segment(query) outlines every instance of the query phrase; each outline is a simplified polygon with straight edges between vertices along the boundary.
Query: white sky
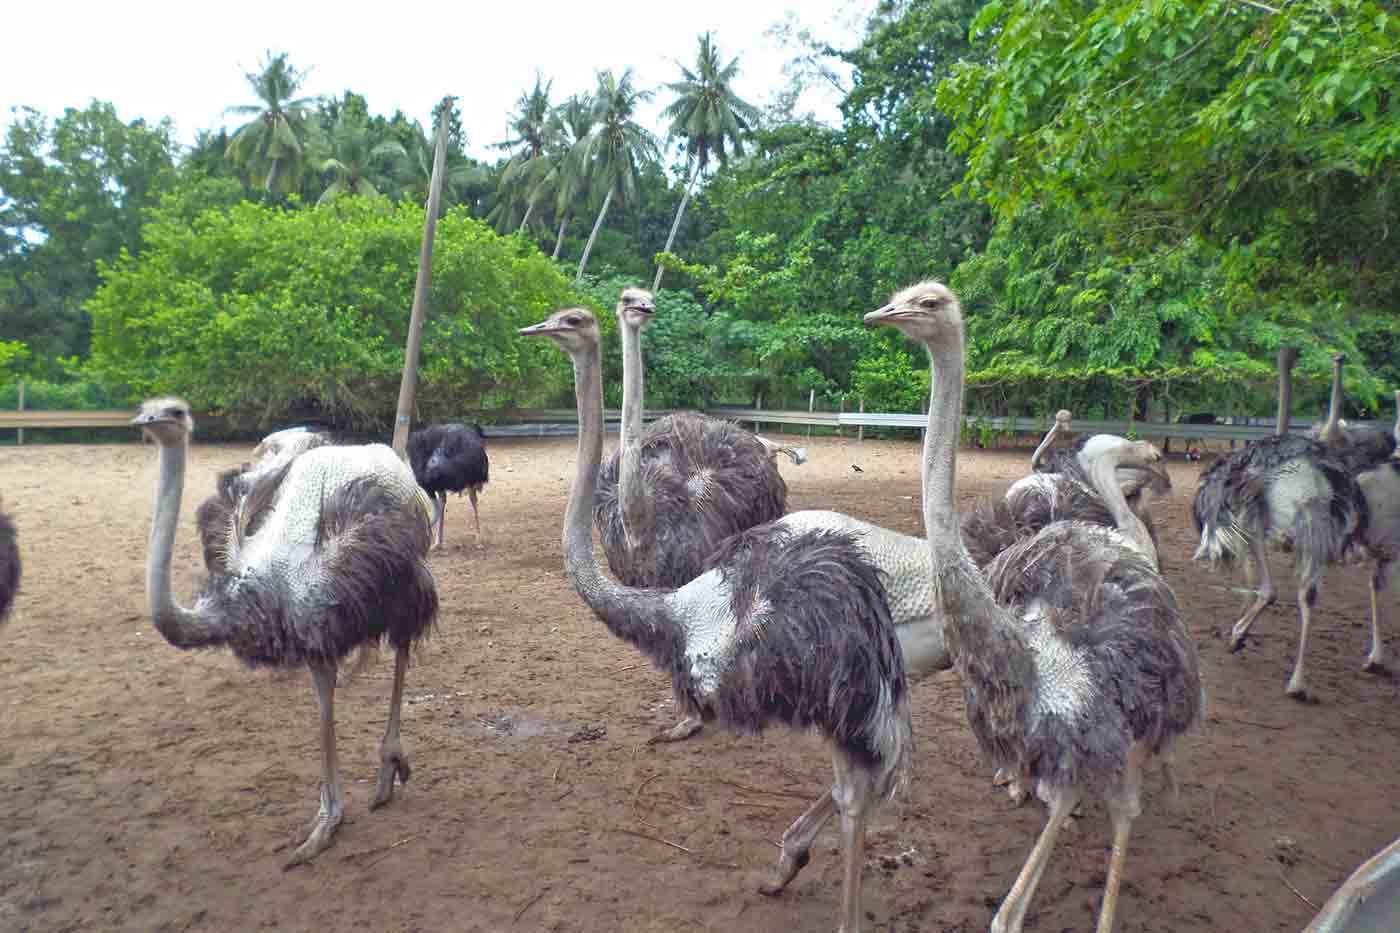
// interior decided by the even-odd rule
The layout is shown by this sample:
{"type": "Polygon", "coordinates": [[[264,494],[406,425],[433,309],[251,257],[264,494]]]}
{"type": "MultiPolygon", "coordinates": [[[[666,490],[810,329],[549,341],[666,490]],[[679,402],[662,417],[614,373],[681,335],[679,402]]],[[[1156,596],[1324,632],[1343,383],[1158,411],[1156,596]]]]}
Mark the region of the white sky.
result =
{"type": "MultiPolygon", "coordinates": [[[[367,98],[371,112],[389,115],[398,108],[428,128],[431,108],[446,93],[458,96],[470,153],[482,159],[498,156],[488,145],[508,138],[507,117],[520,95],[533,86],[536,68],[553,81],[552,101],[595,87],[595,70],[634,68],[637,86],[658,90],[656,100],[641,113],[660,135],[659,110],[669,102],[661,84],[680,78],[676,61],[693,64],[698,34],[711,29],[725,62],[737,55],[742,68],[735,90],[760,107],[785,83],[781,67],[797,53],[763,34],[791,10],[800,10],[800,23],[816,36],[843,48],[857,42],[873,0],[707,0],[701,3],[666,0],[615,0],[611,3],[485,2],[376,4],[243,0],[221,4],[136,0],[124,3],[53,0],[10,5],[5,14],[6,60],[0,80],[0,121],[11,122],[13,106],[30,105],[52,117],[96,98],[113,102],[122,120],[172,118],[180,141],[191,144],[197,131],[225,124],[224,107],[255,101],[243,72],[256,69],[265,50],[286,51],[295,67],[312,70],[303,92],[311,96],[353,90],[367,98]]],[[[809,92],[800,105],[825,120],[836,120],[834,93],[809,92]]]]}

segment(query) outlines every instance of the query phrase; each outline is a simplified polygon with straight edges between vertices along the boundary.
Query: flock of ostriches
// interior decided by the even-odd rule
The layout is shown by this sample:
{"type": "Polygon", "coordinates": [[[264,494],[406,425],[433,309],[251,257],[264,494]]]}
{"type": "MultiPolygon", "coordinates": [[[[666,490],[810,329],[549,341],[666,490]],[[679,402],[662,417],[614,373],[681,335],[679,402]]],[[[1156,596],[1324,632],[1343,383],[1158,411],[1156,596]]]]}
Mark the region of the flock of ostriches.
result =
{"type": "MultiPolygon", "coordinates": [[[[922,464],[924,540],[830,511],[788,512],[776,455],[804,456],[713,418],[678,413],[643,427],[640,333],[656,313],[650,293],[627,288],[618,305],[624,355],[623,438],[605,465],[599,327],[590,311],[570,307],[519,333],[551,339],[573,361],[579,425],[577,463],[563,528],[564,563],[573,588],[604,625],[670,675],[681,720],[652,741],[684,740],[710,721],[745,734],[776,724],[818,731],[831,745],[834,785],[784,832],[776,879],[763,892],[777,895],[805,866],[821,828],[837,816],[845,865],[838,929],[859,930],[864,833],[871,812],[907,779],[911,765],[910,686],[932,671],[954,668],[964,688],[969,724],[999,782],[1020,800],[1034,794],[1048,806],[1044,829],[990,925],[996,933],[1020,930],[1064,819],[1090,794],[1103,799],[1112,825],[1112,849],[1097,929],[1110,931],[1145,770],[1155,763],[1171,783],[1172,746],[1201,718],[1204,700],[1196,649],[1160,567],[1149,502],[1171,486],[1153,445],[1104,434],[1055,448],[1070,423],[1062,411],[1032,459],[1034,471],[996,500],[959,515],[953,506],[964,383],[964,325],[958,299],[945,285],[926,281],[900,292],[864,322],[895,327],[928,349],[933,374],[922,464]],[[612,576],[595,563],[592,532],[597,525],[612,576]]],[[[227,647],[250,666],[309,667],[320,703],[323,768],[319,814],[287,865],[308,861],[331,844],[344,812],[332,712],[337,670],[351,653],[389,642],[397,658],[373,808],[386,804],[411,772],[400,739],[400,711],[410,648],[435,622],[439,602],[427,555],[442,544],[447,491],[468,492],[474,511],[489,468],[481,429],[457,424],[430,427],[409,437],[407,466],[386,445],[345,445],[311,429],[280,430],[257,445],[252,462],[224,473],[196,516],[208,577],[189,608],[172,596],[170,570],[193,422],[185,401],[162,397],[144,403],[133,421],[159,444],[159,477],[147,564],[147,591],[154,627],[176,648],[227,647]]],[[[1201,560],[1243,561],[1257,597],[1231,632],[1235,649],[1276,594],[1266,558],[1271,542],[1293,551],[1302,629],[1288,695],[1302,696],[1310,615],[1324,568],[1354,555],[1373,558],[1371,670],[1384,664],[1377,602],[1400,543],[1400,468],[1394,436],[1341,421],[1341,356],[1336,359],[1330,416],[1311,436],[1287,435],[1292,354],[1283,351],[1277,433],[1217,459],[1201,476],[1193,507],[1201,560]]],[[[15,528],[0,514],[0,619],[7,613],[21,574],[15,528]]]]}

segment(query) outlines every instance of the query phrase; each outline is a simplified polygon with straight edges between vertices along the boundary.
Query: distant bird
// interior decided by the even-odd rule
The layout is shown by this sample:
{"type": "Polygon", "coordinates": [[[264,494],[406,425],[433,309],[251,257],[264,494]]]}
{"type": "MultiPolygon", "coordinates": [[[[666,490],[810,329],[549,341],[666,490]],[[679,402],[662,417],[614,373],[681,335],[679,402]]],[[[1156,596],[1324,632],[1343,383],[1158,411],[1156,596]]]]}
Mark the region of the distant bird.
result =
{"type": "Polygon", "coordinates": [[[0,626],[6,621],[20,584],[22,568],[16,528],[11,518],[0,510],[0,626]]]}
{"type": "MultiPolygon", "coordinates": [[[[954,664],[963,683],[970,725],[985,755],[996,765],[1020,776],[1050,806],[1045,828],[991,925],[992,933],[1018,933],[1064,820],[1085,794],[1102,794],[1113,825],[1113,846],[1098,925],[1099,933],[1112,929],[1130,830],[1139,811],[1143,769],[1154,757],[1169,763],[1174,742],[1198,721],[1203,700],[1196,651],[1169,586],[1140,550],[1141,536],[1077,522],[1057,522],[1001,552],[984,573],[976,567],[963,543],[953,505],[958,438],[964,387],[964,329],[957,297],[942,283],[924,282],[896,294],[888,304],[866,316],[867,322],[893,325],[928,347],[933,373],[924,451],[924,514],[936,591],[954,664]]],[[[1111,459],[1097,471],[1103,479],[1100,494],[1116,501],[1115,512],[1134,522],[1116,482],[1106,475],[1111,459]]]]}
{"type": "MultiPolygon", "coordinates": [[[[519,333],[549,337],[573,359],[580,430],[576,466],[563,531],[566,570],[577,593],[613,634],[641,650],[657,668],[670,674],[675,692],[685,695],[689,707],[739,733],[755,733],[774,723],[818,731],[831,744],[835,782],[830,796],[840,813],[844,866],[840,930],[857,933],[863,922],[860,897],[865,825],[875,806],[906,779],[913,742],[909,703],[901,651],[878,570],[863,554],[852,535],[820,530],[797,533],[775,522],[735,535],[712,558],[713,566],[680,588],[637,588],[612,582],[597,568],[590,524],[602,451],[602,396],[598,323],[587,309],[565,309],[519,333]]],[[[826,794],[808,813],[825,808],[826,794]]]]}
{"type": "Polygon", "coordinates": [[[475,424],[450,423],[430,426],[410,434],[407,444],[407,451],[414,475],[422,488],[427,491],[434,504],[437,532],[435,548],[443,548],[446,496],[447,492],[467,493],[472,508],[476,533],[479,540],[481,532],[478,509],[478,496],[489,480],[489,464],[483,428],[475,424]]]}
{"type": "Polygon", "coordinates": [[[392,800],[395,780],[406,783],[411,772],[400,742],[400,714],[409,647],[427,634],[436,619],[439,598],[426,559],[431,534],[427,502],[406,465],[385,445],[315,447],[293,457],[243,490],[242,469],[229,470],[219,481],[219,492],[202,504],[196,514],[208,575],[192,608],[177,605],[171,591],[171,561],[182,496],[189,438],[194,426],[188,403],[176,398],[156,398],[144,402],[132,422],[158,442],[160,471],[147,560],[147,593],[154,626],[169,643],[182,649],[227,647],[248,666],[309,667],[321,710],[322,778],[319,813],[304,842],[293,853],[287,867],[310,860],[330,845],[343,817],[343,794],[339,780],[332,704],[338,665],[351,651],[371,649],[386,639],[396,650],[395,674],[373,809],[392,800]]]}
{"type": "Polygon", "coordinates": [[[858,465],[852,464],[851,467],[854,472],[859,473],[864,472],[862,468],[858,465]]]}
{"type": "MultiPolygon", "coordinates": [[[[1301,435],[1278,433],[1249,443],[1215,461],[1200,477],[1191,513],[1200,540],[1192,559],[1214,563],[1243,559],[1251,589],[1259,577],[1256,598],[1232,628],[1229,643],[1232,652],[1240,649],[1257,617],[1276,600],[1267,558],[1268,543],[1280,543],[1293,551],[1300,620],[1299,646],[1285,694],[1296,699],[1306,697],[1305,660],[1313,608],[1324,569],[1367,541],[1368,511],[1366,499],[1341,449],[1301,435]]],[[[1280,365],[1280,396],[1289,393],[1288,366],[1280,365]]],[[[1289,421],[1287,404],[1280,400],[1278,426],[1285,431],[1289,421]]],[[[1333,416],[1340,407],[1339,387],[1334,383],[1333,416]]],[[[1280,351],[1280,364],[1285,363],[1285,351],[1280,351]]],[[[1335,368],[1339,382],[1340,361],[1335,368]]]]}
{"type": "MultiPolygon", "coordinates": [[[[621,292],[616,311],[622,343],[623,383],[621,437],[618,449],[599,472],[594,517],[611,572],[626,586],[676,588],[692,580],[709,567],[709,559],[731,536],[784,515],[788,489],[774,459],[783,448],[755,436],[732,422],[693,413],[670,414],[644,426],[644,370],[640,332],[654,321],[655,304],[650,291],[628,287],[621,292]]],[[[698,712],[685,706],[685,698],[679,694],[674,697],[682,718],[652,741],[678,741],[694,735],[704,727],[698,712]]]]}

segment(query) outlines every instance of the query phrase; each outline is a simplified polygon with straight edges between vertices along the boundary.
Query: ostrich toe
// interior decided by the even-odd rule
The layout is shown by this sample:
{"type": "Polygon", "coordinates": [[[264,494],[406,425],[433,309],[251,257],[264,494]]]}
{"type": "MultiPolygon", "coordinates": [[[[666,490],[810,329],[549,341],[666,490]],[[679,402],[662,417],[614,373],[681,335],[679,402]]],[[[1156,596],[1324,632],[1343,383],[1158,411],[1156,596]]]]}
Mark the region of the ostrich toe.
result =
{"type": "Polygon", "coordinates": [[[780,895],[785,888],[810,861],[810,852],[806,849],[799,849],[790,855],[785,847],[779,859],[778,875],[774,882],[760,885],[758,889],[759,893],[772,897],[780,895]]]}
{"type": "Polygon", "coordinates": [[[371,810],[377,809],[391,801],[394,794],[395,777],[402,784],[407,784],[411,774],[411,769],[406,759],[400,751],[384,757],[379,771],[376,791],[370,805],[371,810]]]}
{"type": "Polygon", "coordinates": [[[343,819],[343,805],[336,788],[323,784],[321,788],[321,805],[316,819],[306,838],[283,866],[284,870],[309,862],[321,852],[330,847],[333,843],[335,833],[343,819]]]}
{"type": "Polygon", "coordinates": [[[1385,675],[1390,674],[1383,653],[1372,653],[1367,659],[1362,668],[1363,672],[1381,675],[1385,675]]]}
{"type": "Polygon", "coordinates": [[[652,744],[667,743],[685,740],[699,733],[703,727],[703,722],[699,717],[688,716],[670,728],[648,739],[646,744],[652,744]]]}

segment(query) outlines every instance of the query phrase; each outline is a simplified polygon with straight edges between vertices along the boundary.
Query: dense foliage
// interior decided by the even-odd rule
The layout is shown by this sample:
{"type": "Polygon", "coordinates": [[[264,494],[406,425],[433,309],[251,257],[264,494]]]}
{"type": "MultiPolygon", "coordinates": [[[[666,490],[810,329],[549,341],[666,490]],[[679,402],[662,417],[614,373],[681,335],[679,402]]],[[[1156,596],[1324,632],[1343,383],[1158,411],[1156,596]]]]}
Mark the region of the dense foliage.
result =
{"type": "MultiPolygon", "coordinates": [[[[807,33],[794,80],[844,81],[827,65],[839,59],[850,72],[837,127],[794,115],[795,83],[765,112],[738,95],[743,67],[708,33],[663,89],[640,88],[626,66],[599,70],[597,85],[560,99],[544,74],[522,93],[494,164],[467,159],[456,111],[450,111],[446,211],[439,230],[419,407],[443,413],[481,405],[567,401],[568,376],[557,357],[520,344],[511,329],[566,301],[584,302],[603,315],[610,405],[620,385],[612,309],[619,287],[667,278],[644,342],[652,407],[755,402],[800,406],[814,390],[824,404],[915,411],[927,393],[927,363],[893,332],[864,330],[859,317],[897,288],[928,276],[950,281],[962,293],[970,324],[970,408],[987,413],[1044,413],[1064,405],[1093,415],[1159,417],[1187,410],[1266,414],[1272,410],[1273,359],[1281,343],[1300,347],[1299,413],[1321,408],[1331,353],[1346,351],[1350,415],[1379,415],[1400,375],[1400,257],[1391,228],[1400,208],[1400,17],[1376,0],[1112,0],[880,0],[855,48],[830,49],[807,33]],[[635,119],[635,104],[655,92],[665,104],[670,138],[656,141],[635,119]]],[[[0,377],[72,386],[71,398],[118,405],[145,391],[185,391],[200,405],[258,421],[309,408],[367,424],[386,418],[398,379],[432,147],[422,128],[399,112],[381,117],[360,94],[304,98],[305,73],[284,55],[268,55],[236,109],[243,124],[179,151],[170,127],[123,122],[102,102],[51,121],[29,110],[16,115],[0,152],[0,377]]]]}

